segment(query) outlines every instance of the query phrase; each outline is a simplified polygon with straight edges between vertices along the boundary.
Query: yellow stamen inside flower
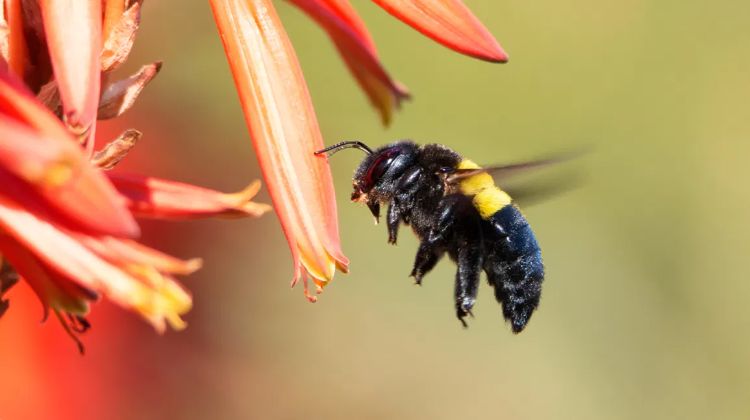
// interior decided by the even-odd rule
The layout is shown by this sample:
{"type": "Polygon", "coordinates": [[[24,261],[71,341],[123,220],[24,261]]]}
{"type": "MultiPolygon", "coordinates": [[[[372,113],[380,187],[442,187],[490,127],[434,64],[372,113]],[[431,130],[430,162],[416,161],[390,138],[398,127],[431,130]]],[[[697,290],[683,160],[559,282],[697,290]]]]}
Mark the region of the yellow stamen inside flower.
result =
{"type": "Polygon", "coordinates": [[[324,286],[333,278],[337,264],[336,260],[326,251],[323,262],[314,256],[308,255],[304,252],[304,248],[302,248],[298,242],[298,247],[301,251],[300,260],[307,273],[311,276],[316,283],[324,286]]]}

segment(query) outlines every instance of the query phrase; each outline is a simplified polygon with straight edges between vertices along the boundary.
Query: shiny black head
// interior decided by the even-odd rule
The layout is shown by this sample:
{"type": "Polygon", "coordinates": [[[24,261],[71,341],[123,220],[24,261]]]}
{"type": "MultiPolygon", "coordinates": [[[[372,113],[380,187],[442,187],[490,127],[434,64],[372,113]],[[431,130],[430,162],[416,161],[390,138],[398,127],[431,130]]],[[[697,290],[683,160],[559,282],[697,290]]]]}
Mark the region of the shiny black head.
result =
{"type": "Polygon", "coordinates": [[[364,202],[371,206],[383,201],[391,200],[395,187],[395,181],[412,165],[416,162],[419,146],[410,141],[401,140],[381,147],[373,151],[363,143],[356,141],[349,141],[343,142],[317,152],[315,154],[325,154],[331,155],[346,148],[357,148],[368,154],[354,173],[353,184],[352,201],[364,202]]]}
{"type": "Polygon", "coordinates": [[[356,141],[345,141],[329,147],[315,153],[331,155],[345,148],[357,148],[368,154],[355,171],[353,179],[352,201],[366,203],[377,222],[380,210],[380,203],[391,201],[399,187],[399,182],[415,182],[426,183],[435,186],[434,191],[442,191],[442,178],[443,170],[447,168],[455,168],[461,159],[458,154],[446,147],[438,144],[429,144],[421,147],[412,141],[400,140],[381,147],[373,151],[363,143],[356,141]],[[415,167],[419,167],[418,176],[413,177],[415,167]],[[406,175],[408,179],[401,179],[406,175]],[[407,175],[411,169],[411,175],[407,175]]]}
{"type": "Polygon", "coordinates": [[[410,167],[416,163],[419,148],[415,143],[408,141],[399,141],[381,147],[375,150],[362,161],[355,172],[353,179],[352,201],[363,202],[371,204],[390,200],[394,193],[397,179],[410,167]]]}

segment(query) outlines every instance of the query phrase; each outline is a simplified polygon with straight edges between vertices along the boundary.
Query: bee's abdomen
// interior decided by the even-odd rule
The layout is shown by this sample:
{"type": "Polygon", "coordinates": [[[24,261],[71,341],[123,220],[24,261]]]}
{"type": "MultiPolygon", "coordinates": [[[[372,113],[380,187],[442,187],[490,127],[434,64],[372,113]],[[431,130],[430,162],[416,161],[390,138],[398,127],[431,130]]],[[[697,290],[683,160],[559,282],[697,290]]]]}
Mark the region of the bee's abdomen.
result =
{"type": "Polygon", "coordinates": [[[541,293],[541,286],[544,276],[544,269],[540,250],[534,234],[525,218],[516,206],[510,204],[497,211],[488,221],[486,238],[487,256],[484,267],[490,282],[494,287],[496,298],[502,305],[505,318],[510,321],[514,332],[522,331],[531,315],[538,305],[541,293]]]}

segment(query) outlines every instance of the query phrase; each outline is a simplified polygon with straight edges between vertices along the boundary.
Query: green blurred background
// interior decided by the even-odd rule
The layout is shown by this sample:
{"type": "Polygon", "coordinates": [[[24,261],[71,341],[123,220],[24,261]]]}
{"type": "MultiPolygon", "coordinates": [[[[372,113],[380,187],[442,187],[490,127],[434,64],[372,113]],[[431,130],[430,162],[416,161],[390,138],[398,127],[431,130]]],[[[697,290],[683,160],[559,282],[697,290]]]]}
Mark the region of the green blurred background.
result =
{"type": "MultiPolygon", "coordinates": [[[[466,58],[439,46],[366,1],[355,2],[376,40],[384,64],[414,95],[385,130],[320,28],[298,10],[279,0],[278,9],[299,55],[327,143],[356,138],[375,146],[399,138],[442,143],[481,163],[511,162],[586,146],[592,152],[570,164],[586,176],[580,187],[524,210],[542,245],[547,273],[542,303],[526,331],[516,337],[509,332],[489,286],[483,281],[471,328],[461,329],[452,308],[454,266],[444,260],[419,288],[407,277],[418,242],[404,229],[397,247],[387,245],[385,226],[373,226],[368,210],[348,202],[351,174],[361,157],[357,152],[339,154],[333,162],[344,250],[352,261],[350,275],[338,275],[314,306],[306,302],[300,289],[288,288],[293,273],[288,249],[275,216],[239,221],[207,221],[176,224],[145,223],[147,242],[183,257],[204,256],[206,268],[183,281],[196,296],[187,331],[159,336],[137,317],[105,303],[94,308],[94,331],[86,338],[89,354],[80,359],[66,340],[59,344],[60,369],[81,385],[65,391],[60,413],[76,408],[75,418],[158,419],[162,418],[363,419],[421,418],[534,419],[750,419],[750,284],[747,273],[750,197],[748,192],[750,139],[750,2],[739,0],[705,2],[647,1],[607,2],[580,0],[571,2],[466,0],[512,57],[506,66],[466,58]]],[[[111,132],[134,125],[146,135],[123,168],[236,191],[260,175],[225,58],[207,2],[148,1],[130,68],[161,58],[166,67],[125,120],[108,125],[111,132]]],[[[35,326],[30,327],[57,335],[58,325],[35,326]]]]}

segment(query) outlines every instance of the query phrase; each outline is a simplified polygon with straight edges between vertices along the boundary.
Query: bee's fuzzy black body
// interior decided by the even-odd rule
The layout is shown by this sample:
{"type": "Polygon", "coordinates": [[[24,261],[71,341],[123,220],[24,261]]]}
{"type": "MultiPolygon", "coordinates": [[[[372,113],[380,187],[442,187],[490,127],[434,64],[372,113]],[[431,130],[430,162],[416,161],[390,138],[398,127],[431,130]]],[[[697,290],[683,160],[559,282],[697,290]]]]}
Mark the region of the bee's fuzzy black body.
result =
{"type": "Polygon", "coordinates": [[[385,217],[388,230],[389,243],[396,243],[399,226],[403,223],[410,226],[421,241],[411,274],[419,284],[425,276],[446,252],[457,265],[455,292],[455,305],[457,317],[466,326],[464,319],[471,311],[476,299],[480,274],[484,271],[495,290],[496,299],[502,304],[505,318],[509,321],[514,332],[522,331],[539,302],[544,272],[539,246],[525,218],[506,194],[496,187],[488,174],[466,176],[459,182],[451,182],[450,177],[459,171],[477,167],[447,147],[435,144],[420,146],[410,141],[399,141],[370,152],[354,174],[352,200],[366,203],[377,220],[380,216],[380,205],[387,202],[388,208],[385,217]]]}

